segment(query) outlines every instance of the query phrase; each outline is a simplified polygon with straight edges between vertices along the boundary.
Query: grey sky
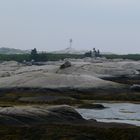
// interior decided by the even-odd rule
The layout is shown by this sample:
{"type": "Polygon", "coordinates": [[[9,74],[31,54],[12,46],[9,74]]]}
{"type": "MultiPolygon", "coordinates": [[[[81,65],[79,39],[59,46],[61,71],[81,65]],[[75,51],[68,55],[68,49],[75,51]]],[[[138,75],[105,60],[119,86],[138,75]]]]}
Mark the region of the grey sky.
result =
{"type": "Polygon", "coordinates": [[[68,47],[68,42],[69,38],[73,38],[74,42],[73,47],[77,49],[90,49],[94,47],[98,48],[103,51],[109,52],[124,53],[140,53],[140,0],[0,0],[0,47],[7,47],[23,49],[31,49],[35,47],[39,50],[56,50],[63,49],[68,47]]]}

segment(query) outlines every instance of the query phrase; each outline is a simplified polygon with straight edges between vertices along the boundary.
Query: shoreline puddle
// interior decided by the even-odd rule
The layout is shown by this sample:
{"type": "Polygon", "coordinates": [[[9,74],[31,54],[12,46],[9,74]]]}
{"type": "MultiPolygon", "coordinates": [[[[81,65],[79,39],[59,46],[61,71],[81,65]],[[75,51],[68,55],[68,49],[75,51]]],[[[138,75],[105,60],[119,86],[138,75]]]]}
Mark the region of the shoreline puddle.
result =
{"type": "Polygon", "coordinates": [[[101,104],[108,108],[106,108],[102,110],[88,109],[75,109],[84,117],[82,118],[89,119],[95,119],[100,122],[107,122],[124,123],[131,124],[133,125],[140,126],[140,104],[126,103],[99,103],[101,104]]]}

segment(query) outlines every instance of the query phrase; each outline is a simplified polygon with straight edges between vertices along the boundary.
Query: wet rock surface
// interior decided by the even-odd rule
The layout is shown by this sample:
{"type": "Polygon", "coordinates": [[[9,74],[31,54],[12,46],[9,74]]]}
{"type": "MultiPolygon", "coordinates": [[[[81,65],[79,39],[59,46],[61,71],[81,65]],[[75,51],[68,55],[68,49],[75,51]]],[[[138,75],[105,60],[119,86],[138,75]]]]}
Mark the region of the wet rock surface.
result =
{"type": "Polygon", "coordinates": [[[79,106],[78,107],[78,108],[91,109],[105,109],[106,107],[101,104],[91,104],[87,103],[89,104],[83,104],[79,106]]]}
{"type": "Polygon", "coordinates": [[[140,91],[140,85],[136,84],[135,84],[131,86],[130,89],[136,91],[140,91]]]}

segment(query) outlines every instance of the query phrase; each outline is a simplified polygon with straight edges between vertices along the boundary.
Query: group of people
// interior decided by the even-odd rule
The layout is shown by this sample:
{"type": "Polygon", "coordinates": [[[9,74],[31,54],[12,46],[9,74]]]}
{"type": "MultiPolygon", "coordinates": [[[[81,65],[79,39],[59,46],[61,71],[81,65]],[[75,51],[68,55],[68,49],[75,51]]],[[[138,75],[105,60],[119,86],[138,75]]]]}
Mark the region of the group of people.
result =
{"type": "Polygon", "coordinates": [[[89,51],[90,52],[85,53],[85,57],[89,57],[94,58],[101,57],[101,56],[99,48],[97,51],[94,47],[93,50],[89,51]]]}
{"type": "Polygon", "coordinates": [[[101,57],[100,50],[98,49],[97,51],[94,47],[93,50],[91,52],[91,56],[92,58],[101,57]]]}

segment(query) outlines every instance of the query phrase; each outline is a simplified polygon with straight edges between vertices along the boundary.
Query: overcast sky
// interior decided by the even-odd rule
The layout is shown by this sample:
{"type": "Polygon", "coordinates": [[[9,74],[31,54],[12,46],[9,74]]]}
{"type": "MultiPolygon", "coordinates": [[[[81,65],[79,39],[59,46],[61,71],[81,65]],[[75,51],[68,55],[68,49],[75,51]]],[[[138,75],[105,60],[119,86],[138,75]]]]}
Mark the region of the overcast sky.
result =
{"type": "Polygon", "coordinates": [[[55,50],[64,49],[69,46],[69,39],[72,38],[73,40],[73,47],[77,49],[91,49],[94,47],[98,48],[102,51],[106,52],[127,53],[140,53],[140,0],[0,0],[0,47],[6,47],[22,49],[31,49],[35,47],[39,50],[43,50],[50,51],[55,50]]]}

